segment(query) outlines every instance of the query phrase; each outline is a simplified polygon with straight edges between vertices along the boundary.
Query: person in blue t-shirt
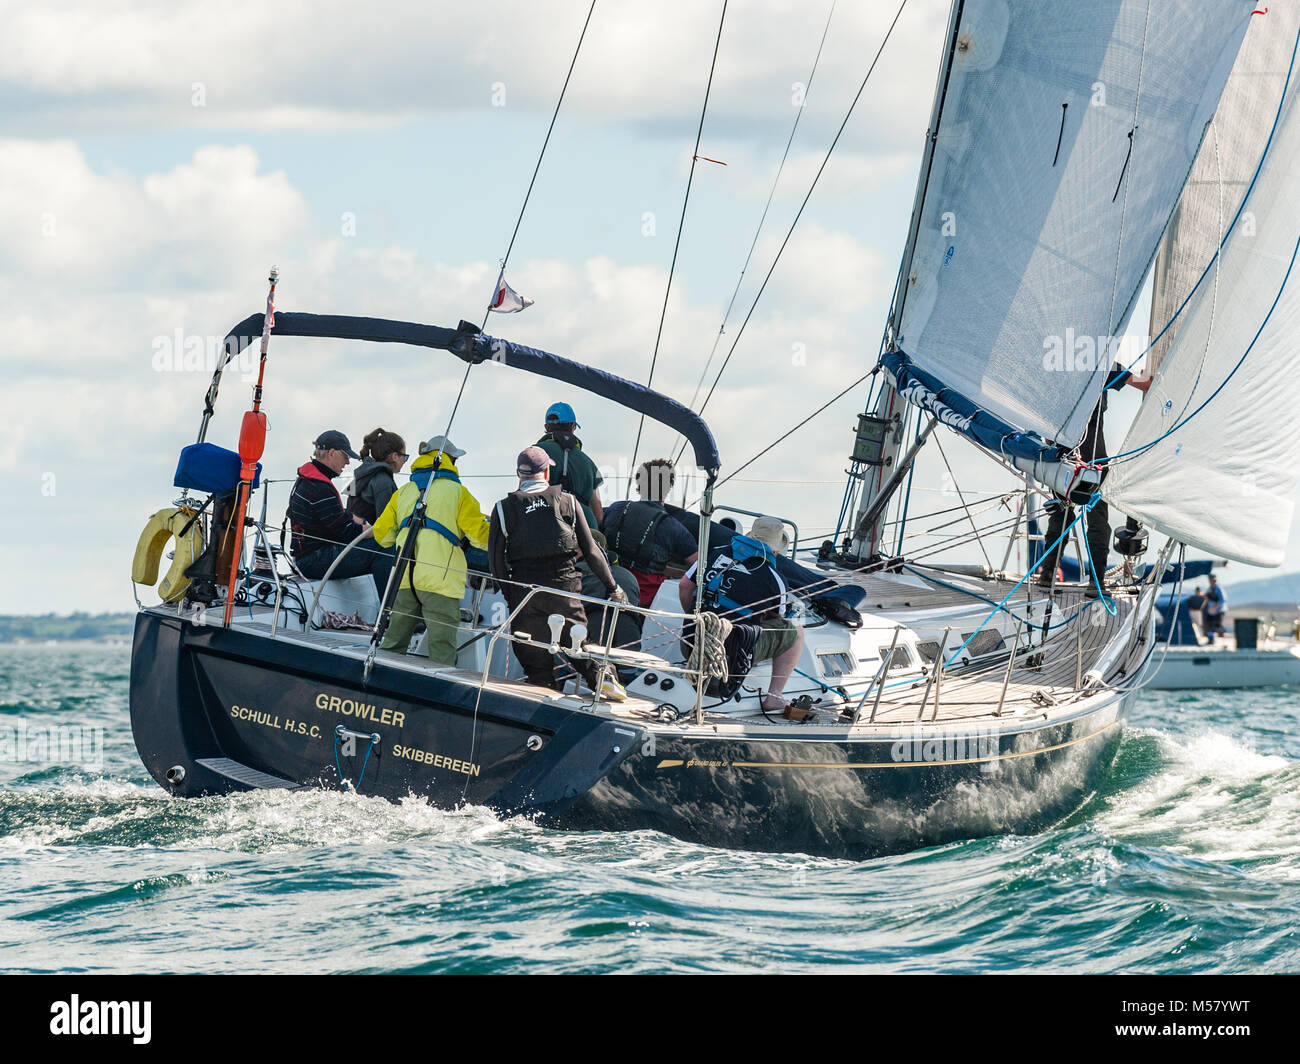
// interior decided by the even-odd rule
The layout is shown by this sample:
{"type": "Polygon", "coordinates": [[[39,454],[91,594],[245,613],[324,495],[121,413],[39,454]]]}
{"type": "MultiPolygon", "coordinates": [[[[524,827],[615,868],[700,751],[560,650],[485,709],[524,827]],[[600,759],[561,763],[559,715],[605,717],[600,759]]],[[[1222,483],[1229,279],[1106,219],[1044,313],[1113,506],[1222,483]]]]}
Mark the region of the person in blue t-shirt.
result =
{"type": "Polygon", "coordinates": [[[681,559],[688,567],[698,559],[697,539],[683,524],[667,513],[663,503],[674,482],[673,466],[669,459],[655,459],[643,463],[637,470],[637,487],[641,500],[615,502],[605,509],[602,530],[611,551],[617,556],[619,563],[636,577],[640,593],[639,605],[649,608],[666,577],[665,569],[671,558],[681,559]]]}

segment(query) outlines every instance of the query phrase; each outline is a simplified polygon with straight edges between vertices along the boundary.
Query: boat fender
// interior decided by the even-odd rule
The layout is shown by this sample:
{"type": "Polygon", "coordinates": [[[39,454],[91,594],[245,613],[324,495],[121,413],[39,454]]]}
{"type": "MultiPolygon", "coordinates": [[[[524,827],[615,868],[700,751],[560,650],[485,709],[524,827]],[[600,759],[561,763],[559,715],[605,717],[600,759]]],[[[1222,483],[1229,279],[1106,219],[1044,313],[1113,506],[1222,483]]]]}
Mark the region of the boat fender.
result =
{"type": "Polygon", "coordinates": [[[190,583],[184,572],[203,551],[204,544],[201,524],[194,519],[197,510],[190,507],[171,507],[160,510],[151,516],[139,538],[133,560],[131,577],[133,582],[152,586],[158,582],[158,593],[163,602],[173,602],[181,597],[190,583]],[[161,558],[168,542],[175,537],[176,543],[170,567],[159,584],[158,579],[161,558]]]}

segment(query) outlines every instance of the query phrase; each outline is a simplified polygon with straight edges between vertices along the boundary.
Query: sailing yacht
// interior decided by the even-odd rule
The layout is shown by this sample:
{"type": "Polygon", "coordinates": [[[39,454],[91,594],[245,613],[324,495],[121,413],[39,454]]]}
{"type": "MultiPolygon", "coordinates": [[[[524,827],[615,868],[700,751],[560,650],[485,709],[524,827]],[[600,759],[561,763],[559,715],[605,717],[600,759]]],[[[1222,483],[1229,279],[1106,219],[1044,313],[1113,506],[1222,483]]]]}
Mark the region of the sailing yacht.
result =
{"type": "MultiPolygon", "coordinates": [[[[1187,545],[1265,565],[1281,560],[1300,438],[1295,375],[1279,371],[1300,299],[1288,281],[1300,219],[1286,192],[1300,143],[1291,70],[1269,100],[1277,119],[1212,257],[1216,283],[1194,287],[1128,438],[1109,461],[1081,462],[1075,453],[1111,371],[1111,360],[1072,350],[1058,362],[1044,357],[1052,338],[1122,336],[1247,34],[1258,32],[1251,2],[1099,0],[1080,6],[1017,0],[955,0],[949,17],[912,216],[877,365],[855,435],[839,529],[816,550],[801,549],[795,521],[789,555],[770,559],[796,600],[793,620],[803,628],[803,719],[765,713],[766,664],[725,686],[713,663],[687,660],[679,636],[704,605],[684,610],[670,582],[649,608],[583,600],[608,616],[604,637],[546,644],[556,658],[585,659],[626,679],[627,700],[610,703],[574,677],[562,691],[525,685],[509,648],[521,640],[497,582],[471,573],[453,666],[379,650],[386,614],[377,597],[349,602],[360,628],[323,627],[321,601],[351,590],[303,578],[276,548],[265,518],[243,517],[261,471],[260,382],[236,452],[205,439],[222,377],[218,368],[206,394],[197,441],[185,448],[175,484],[184,492],[149,528],[194,537],[212,566],[171,574],[163,604],[140,605],[132,659],[131,720],[139,756],[161,787],[180,798],[259,788],[333,787],[398,800],[413,794],[445,807],[471,802],[568,830],[656,830],[710,845],[860,858],[979,835],[1040,830],[1077,810],[1104,775],[1152,663],[1156,601],[1187,545]],[[973,531],[979,539],[1028,537],[1027,571],[965,565],[937,552],[920,558],[893,550],[916,457],[939,431],[999,462],[1022,485],[1015,521],[973,531]],[[1071,536],[1101,498],[1166,538],[1141,579],[1134,575],[1148,536],[1130,535],[1123,570],[1106,583],[1038,586],[1038,502],[1058,495],[1080,507],[1062,537],[1071,536]],[[1209,520],[1202,500],[1238,484],[1248,467],[1254,496],[1225,520],[1209,520]],[[614,645],[619,615],[638,617],[639,646],[614,645]],[[1226,436],[1201,433],[1197,420],[1236,411],[1226,436]]],[[[706,421],[682,404],[645,386],[475,328],[280,311],[269,303],[228,332],[231,357],[257,338],[296,336],[409,345],[442,351],[507,389],[523,373],[564,381],[666,425],[683,436],[705,483],[697,510],[676,512],[696,528],[701,553],[735,533],[715,517],[747,502],[722,493],[724,461],[706,421]]]]}

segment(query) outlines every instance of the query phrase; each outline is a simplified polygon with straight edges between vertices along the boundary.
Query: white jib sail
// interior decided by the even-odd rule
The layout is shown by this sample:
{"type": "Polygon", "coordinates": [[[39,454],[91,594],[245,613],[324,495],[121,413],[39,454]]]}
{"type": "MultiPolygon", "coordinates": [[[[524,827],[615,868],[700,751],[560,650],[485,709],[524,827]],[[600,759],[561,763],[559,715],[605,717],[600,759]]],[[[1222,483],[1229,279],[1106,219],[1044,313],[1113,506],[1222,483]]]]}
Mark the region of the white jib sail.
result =
{"type": "Polygon", "coordinates": [[[898,345],[918,366],[1008,423],[1072,447],[1080,441],[1111,362],[1111,336],[1122,334],[1140,286],[1194,160],[1248,25],[1253,4],[1239,0],[1090,0],[1086,3],[1045,3],[1034,0],[965,0],[905,296],[898,345]]]}
{"type": "Polygon", "coordinates": [[[1147,376],[1156,373],[1183,322],[1179,309],[1199,282],[1214,284],[1213,274],[1204,274],[1240,206],[1274,122],[1300,22],[1300,0],[1282,0],[1253,16],[1192,170],[1157,255],[1153,269],[1150,334],[1155,340],[1137,367],[1147,376]]]}
{"type": "Polygon", "coordinates": [[[1297,468],[1300,463],[1300,339],[1300,198],[1295,191],[1295,176],[1300,170],[1300,69],[1292,68],[1285,99],[1271,101],[1277,124],[1239,220],[1224,244],[1219,270],[1212,269],[1180,315],[1181,326],[1103,485],[1103,495],[1118,509],[1191,546],[1253,565],[1278,566],[1282,561],[1293,515],[1297,468]]]}

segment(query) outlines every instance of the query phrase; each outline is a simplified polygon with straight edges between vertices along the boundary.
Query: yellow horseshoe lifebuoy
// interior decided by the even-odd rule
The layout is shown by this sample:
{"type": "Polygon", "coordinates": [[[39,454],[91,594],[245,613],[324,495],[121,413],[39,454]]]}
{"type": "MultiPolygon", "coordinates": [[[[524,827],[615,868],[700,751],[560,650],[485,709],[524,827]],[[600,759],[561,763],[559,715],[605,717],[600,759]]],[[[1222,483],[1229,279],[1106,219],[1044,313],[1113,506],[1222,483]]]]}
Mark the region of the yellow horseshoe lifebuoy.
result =
{"type": "Polygon", "coordinates": [[[183,574],[204,549],[203,535],[200,521],[191,521],[196,512],[192,507],[171,507],[156,512],[149,520],[139,538],[133,560],[132,581],[151,586],[157,582],[161,558],[168,541],[175,537],[176,544],[171,565],[157,589],[163,602],[173,602],[183,594],[191,581],[183,574]]]}

